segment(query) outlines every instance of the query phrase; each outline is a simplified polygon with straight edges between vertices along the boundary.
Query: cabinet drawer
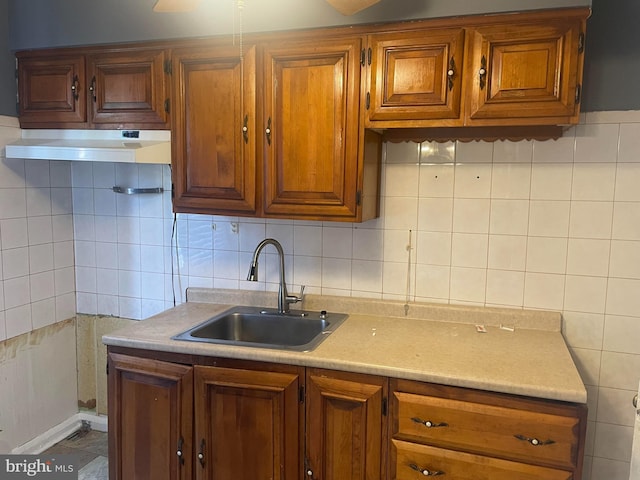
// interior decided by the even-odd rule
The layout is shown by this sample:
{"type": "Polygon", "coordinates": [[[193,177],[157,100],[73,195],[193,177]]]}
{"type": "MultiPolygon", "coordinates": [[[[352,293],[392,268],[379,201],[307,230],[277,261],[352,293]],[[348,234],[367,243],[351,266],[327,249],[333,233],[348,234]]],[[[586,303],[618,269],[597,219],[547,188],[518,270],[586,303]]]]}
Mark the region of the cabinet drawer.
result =
{"type": "Polygon", "coordinates": [[[394,402],[397,409],[397,420],[393,426],[393,437],[434,445],[531,463],[568,468],[575,468],[578,456],[579,430],[579,419],[575,417],[536,412],[528,410],[400,392],[395,392],[394,402]]]}
{"type": "Polygon", "coordinates": [[[480,479],[503,480],[569,480],[573,478],[571,472],[510,461],[442,449],[434,447],[393,440],[392,445],[392,480],[416,480],[431,476],[440,476],[452,480],[476,480],[480,479]]]}

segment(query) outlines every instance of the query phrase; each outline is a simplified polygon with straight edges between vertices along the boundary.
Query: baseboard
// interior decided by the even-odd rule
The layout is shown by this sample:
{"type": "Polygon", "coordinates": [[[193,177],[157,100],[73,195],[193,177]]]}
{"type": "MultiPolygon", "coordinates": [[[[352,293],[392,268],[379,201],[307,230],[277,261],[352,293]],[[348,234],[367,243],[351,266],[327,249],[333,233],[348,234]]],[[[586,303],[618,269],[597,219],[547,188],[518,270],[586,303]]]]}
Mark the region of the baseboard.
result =
{"type": "Polygon", "coordinates": [[[91,429],[103,432],[107,432],[107,417],[85,412],[79,412],[71,417],[26,443],[12,450],[11,454],[38,454],[49,448],[67,437],[82,427],[84,421],[90,424],[91,429]]]}

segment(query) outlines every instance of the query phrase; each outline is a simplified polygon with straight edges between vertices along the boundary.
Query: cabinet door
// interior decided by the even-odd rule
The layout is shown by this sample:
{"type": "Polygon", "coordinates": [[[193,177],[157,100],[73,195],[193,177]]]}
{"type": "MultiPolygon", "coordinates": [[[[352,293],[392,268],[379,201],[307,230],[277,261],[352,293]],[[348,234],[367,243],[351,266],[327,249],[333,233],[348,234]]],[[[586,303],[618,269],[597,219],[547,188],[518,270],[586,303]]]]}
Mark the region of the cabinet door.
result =
{"type": "Polygon", "coordinates": [[[372,35],[369,39],[371,61],[370,104],[366,112],[371,126],[377,126],[376,121],[395,120],[402,120],[402,127],[424,125],[426,120],[454,119],[458,122],[439,122],[438,125],[453,125],[460,122],[460,106],[464,42],[464,30],[460,28],[428,31],[372,35]]]}
{"type": "Polygon", "coordinates": [[[117,354],[109,354],[109,405],[108,425],[109,433],[109,470],[110,480],[186,480],[191,478],[193,379],[193,367],[117,354]]]}
{"type": "Polygon", "coordinates": [[[174,199],[173,205],[176,212],[243,215],[256,213],[255,108],[255,47],[248,47],[242,57],[237,46],[214,48],[186,49],[175,50],[172,54],[173,72],[172,155],[173,159],[174,199]]]}
{"type": "Polygon", "coordinates": [[[504,119],[503,124],[576,123],[579,112],[579,87],[577,78],[581,78],[583,55],[583,21],[560,21],[508,27],[504,25],[480,27],[471,32],[470,73],[473,77],[470,93],[469,124],[480,124],[489,118],[495,125],[498,119],[504,119]]]}
{"type": "Polygon", "coordinates": [[[197,479],[218,479],[251,480],[258,479],[291,480],[299,478],[299,429],[300,425],[299,396],[299,376],[294,374],[213,367],[195,366],[195,400],[196,420],[195,435],[197,452],[195,469],[197,479]]]}
{"type": "Polygon", "coordinates": [[[107,128],[127,128],[132,125],[137,128],[156,129],[168,128],[169,115],[165,103],[168,98],[166,83],[165,64],[167,57],[165,50],[144,50],[140,51],[109,52],[90,56],[88,60],[88,79],[90,122],[97,126],[103,125],[107,128]]]}
{"type": "Polygon", "coordinates": [[[40,57],[20,57],[18,61],[18,81],[19,113],[21,125],[35,127],[55,127],[70,123],[83,124],[86,120],[86,95],[85,62],[84,56],[80,55],[66,56],[56,56],[52,54],[40,57]]]}
{"type": "Polygon", "coordinates": [[[357,215],[358,179],[363,166],[358,163],[358,143],[361,132],[359,118],[360,85],[361,73],[360,59],[362,39],[319,39],[314,43],[305,42],[270,44],[265,47],[265,107],[263,133],[265,165],[264,198],[264,212],[266,216],[313,219],[352,219],[357,215]]]}
{"type": "Polygon", "coordinates": [[[307,419],[305,467],[307,478],[327,480],[372,480],[385,478],[386,448],[382,448],[386,438],[386,417],[383,418],[383,403],[387,393],[387,381],[383,378],[313,369],[308,369],[307,384],[306,415],[307,419]]]}

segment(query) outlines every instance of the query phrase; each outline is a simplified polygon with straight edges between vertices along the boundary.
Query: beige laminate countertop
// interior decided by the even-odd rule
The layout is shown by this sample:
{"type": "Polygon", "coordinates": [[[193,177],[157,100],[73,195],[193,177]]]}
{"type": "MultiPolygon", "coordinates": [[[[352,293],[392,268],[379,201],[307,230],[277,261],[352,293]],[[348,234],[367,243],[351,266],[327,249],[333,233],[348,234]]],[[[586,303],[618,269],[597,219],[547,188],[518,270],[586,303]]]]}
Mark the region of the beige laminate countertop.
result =
{"type": "Polygon", "coordinates": [[[304,352],[172,340],[171,337],[207,320],[212,316],[234,305],[273,306],[274,293],[193,289],[189,293],[189,302],[102,337],[106,345],[161,351],[232,358],[299,365],[372,374],[577,403],[586,403],[586,391],[560,331],[561,318],[559,313],[550,312],[424,304],[411,304],[405,317],[403,303],[352,299],[337,297],[308,296],[303,307],[308,310],[325,310],[349,313],[349,318],[312,351],[304,352]],[[478,333],[476,324],[485,325],[487,333],[478,333]]]}

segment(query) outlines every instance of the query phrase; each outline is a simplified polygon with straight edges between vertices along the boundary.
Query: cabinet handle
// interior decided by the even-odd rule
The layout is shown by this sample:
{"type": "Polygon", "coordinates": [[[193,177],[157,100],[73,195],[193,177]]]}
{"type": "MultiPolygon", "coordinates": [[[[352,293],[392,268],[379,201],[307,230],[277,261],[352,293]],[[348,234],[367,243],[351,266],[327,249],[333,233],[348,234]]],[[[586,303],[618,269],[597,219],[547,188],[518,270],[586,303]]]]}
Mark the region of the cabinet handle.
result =
{"type": "Polygon", "coordinates": [[[529,443],[534,446],[539,446],[550,445],[556,443],[556,442],[552,440],[548,440],[542,441],[536,438],[532,438],[522,435],[514,435],[514,437],[518,439],[518,440],[525,441],[529,443]]]}
{"type": "Polygon", "coordinates": [[[183,452],[183,444],[184,440],[181,436],[178,441],[177,451],[176,453],[178,457],[180,465],[184,465],[185,459],[184,461],[183,452]]]}
{"type": "Polygon", "coordinates": [[[248,134],[248,115],[245,115],[243,125],[242,131],[243,133],[243,137],[245,144],[247,144],[249,139],[248,134]]]}
{"type": "Polygon", "coordinates": [[[272,130],[271,132],[272,121],[270,116],[267,123],[267,127],[265,131],[266,136],[268,144],[269,145],[271,145],[271,136],[272,130]]]}
{"type": "Polygon", "coordinates": [[[445,472],[437,470],[429,470],[425,468],[420,467],[415,464],[409,464],[409,467],[425,476],[434,476],[445,475],[445,472]]]}
{"type": "Polygon", "coordinates": [[[636,408],[638,407],[638,394],[635,394],[633,398],[632,403],[635,409],[636,408]]]}
{"type": "Polygon", "coordinates": [[[427,420],[426,421],[421,419],[417,417],[412,417],[411,420],[416,423],[420,424],[428,428],[448,427],[449,426],[447,423],[443,422],[437,423],[427,420]]]}
{"type": "Polygon", "coordinates": [[[480,87],[481,90],[485,88],[486,84],[487,68],[487,64],[486,57],[483,55],[481,59],[481,67],[478,73],[479,73],[479,77],[480,87]]]}
{"type": "Polygon", "coordinates": [[[456,68],[454,59],[452,56],[449,63],[449,67],[447,71],[448,83],[448,87],[450,91],[453,89],[454,84],[454,80],[456,73],[456,68]]]}
{"type": "Polygon", "coordinates": [[[93,101],[95,102],[97,101],[96,94],[96,77],[94,76],[93,75],[89,89],[92,95],[93,101]]]}
{"type": "Polygon", "coordinates": [[[75,100],[78,100],[79,98],[78,85],[79,87],[79,79],[77,75],[74,75],[71,87],[72,95],[75,100]]]}
{"type": "Polygon", "coordinates": [[[204,453],[205,449],[205,441],[206,440],[202,439],[200,444],[200,448],[199,452],[197,456],[200,463],[203,468],[204,468],[205,464],[205,457],[204,453]]]}

